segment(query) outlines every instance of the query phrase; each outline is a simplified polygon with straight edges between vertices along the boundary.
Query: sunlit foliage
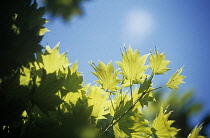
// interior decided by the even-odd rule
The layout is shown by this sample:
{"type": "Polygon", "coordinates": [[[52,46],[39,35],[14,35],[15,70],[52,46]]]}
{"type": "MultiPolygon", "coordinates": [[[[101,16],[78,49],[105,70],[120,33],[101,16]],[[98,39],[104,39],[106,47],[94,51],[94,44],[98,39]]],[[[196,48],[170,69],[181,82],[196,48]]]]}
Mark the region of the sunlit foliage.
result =
{"type": "MultiPolygon", "coordinates": [[[[67,136],[82,137],[89,135],[92,137],[113,137],[149,137],[153,135],[156,137],[167,136],[174,137],[179,130],[170,126],[173,122],[168,120],[171,113],[165,114],[161,108],[160,112],[156,119],[154,119],[153,123],[142,117],[143,115],[142,108],[148,105],[148,103],[154,101],[153,91],[160,88],[168,86],[167,85],[157,88],[152,88],[152,82],[155,74],[147,75],[143,73],[146,71],[140,72],[141,76],[144,76],[144,80],[138,81],[137,77],[130,76],[130,80],[136,83],[130,83],[128,88],[124,86],[124,82],[129,78],[126,73],[121,73],[122,77],[118,77],[120,76],[119,72],[130,69],[130,62],[117,62],[121,68],[119,69],[114,69],[114,65],[110,62],[106,65],[100,61],[97,67],[93,62],[90,63],[96,72],[91,72],[98,78],[97,82],[100,86],[83,85],[83,78],[78,71],[77,63],[70,65],[65,53],[61,55],[58,50],[59,44],[52,49],[48,46],[46,46],[45,51],[37,53],[35,62],[30,62],[29,66],[23,66],[16,71],[10,80],[1,80],[1,88],[3,96],[1,100],[2,104],[9,105],[2,114],[2,130],[5,135],[17,135],[17,129],[22,129],[18,134],[19,135],[26,137],[33,135],[34,137],[43,136],[60,136],[65,137],[67,136]],[[18,100],[19,104],[10,104],[18,100]],[[14,114],[8,115],[9,111],[14,114]]],[[[128,52],[133,57],[140,58],[140,54],[133,53],[130,46],[129,50],[125,49],[125,53],[121,56],[128,56],[128,52]]],[[[145,68],[146,59],[150,55],[147,55],[143,61],[131,65],[138,70],[135,66],[145,68]]],[[[174,85],[178,86],[182,83],[181,79],[178,77],[179,81],[174,85]]],[[[177,76],[172,79],[177,79],[177,76]]]]}
{"type": "MultiPolygon", "coordinates": [[[[1,114],[0,123],[0,137],[56,137],[90,138],[101,137],[138,137],[147,138],[156,137],[160,138],[165,137],[175,137],[180,129],[170,126],[175,122],[169,119],[172,111],[166,113],[161,106],[158,115],[150,121],[143,117],[144,113],[143,108],[155,101],[154,91],[166,87],[173,89],[178,89],[179,85],[183,83],[184,76],[180,75],[182,68],[179,69],[169,80],[165,85],[153,89],[153,82],[154,78],[164,74],[171,69],[168,66],[170,62],[165,60],[165,53],[158,54],[157,49],[154,55],[151,53],[141,56],[138,50],[134,50],[130,47],[124,47],[125,51],[122,54],[122,60],[115,62],[119,69],[115,69],[114,63],[110,62],[106,64],[100,61],[97,66],[94,62],[89,62],[93,69],[92,73],[97,77],[96,85],[84,84],[82,75],[78,70],[78,66],[77,62],[69,63],[65,53],[59,54],[59,43],[52,49],[48,44],[44,49],[39,43],[47,29],[43,25],[48,21],[42,17],[46,9],[42,7],[38,8],[36,1],[26,0],[21,0],[18,2],[11,0],[1,7],[3,11],[1,28],[2,40],[3,45],[0,53],[0,107],[1,114]]],[[[55,0],[53,1],[45,1],[47,5],[47,9],[52,11],[53,14],[61,14],[65,19],[69,19],[72,15],[81,13],[80,4],[81,0],[55,0]],[[59,7],[52,7],[56,5],[59,7]]],[[[195,127],[193,131],[189,134],[189,137],[203,137],[198,134],[203,126],[195,127]]]]}

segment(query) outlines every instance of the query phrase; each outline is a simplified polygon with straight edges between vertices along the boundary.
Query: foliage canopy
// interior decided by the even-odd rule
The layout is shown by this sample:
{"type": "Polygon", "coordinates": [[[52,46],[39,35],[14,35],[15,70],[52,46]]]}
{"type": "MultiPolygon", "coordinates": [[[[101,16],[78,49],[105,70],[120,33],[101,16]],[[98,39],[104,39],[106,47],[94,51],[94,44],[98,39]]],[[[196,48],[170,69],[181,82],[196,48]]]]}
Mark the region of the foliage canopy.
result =
{"type": "MultiPolygon", "coordinates": [[[[153,95],[154,90],[164,87],[168,87],[172,89],[182,83],[183,76],[179,75],[181,70],[175,73],[164,86],[157,88],[152,88],[152,82],[155,75],[153,71],[163,67],[161,65],[153,67],[145,64],[148,57],[154,55],[150,54],[140,57],[138,50],[133,51],[130,46],[122,55],[122,62],[116,62],[120,69],[115,69],[111,61],[106,65],[100,61],[97,67],[92,61],[90,64],[96,72],[91,72],[99,79],[95,81],[100,85],[83,85],[83,78],[78,71],[78,67],[76,62],[70,65],[66,56],[66,53],[60,54],[58,50],[59,44],[52,49],[47,45],[44,51],[36,54],[36,58],[34,62],[29,62],[29,66],[23,66],[15,71],[10,80],[9,78],[1,80],[1,89],[3,97],[1,97],[2,104],[9,105],[0,110],[4,111],[2,114],[3,119],[1,120],[3,131],[5,135],[15,135],[18,128],[21,130],[18,135],[26,137],[31,136],[37,137],[40,136],[49,136],[53,137],[58,136],[67,137],[65,136],[84,137],[88,135],[91,137],[152,137],[175,137],[179,129],[170,126],[175,122],[168,119],[172,112],[165,113],[161,106],[159,115],[151,122],[143,118],[143,114],[142,109],[156,99],[153,95]],[[148,66],[152,71],[152,75],[144,74],[148,66]],[[13,115],[8,116],[8,109],[13,115]],[[130,64],[134,68],[130,69],[130,64]],[[173,79],[173,84],[169,81],[173,79]],[[122,75],[121,80],[119,75],[122,75]],[[14,113],[16,114],[14,119],[14,113]]],[[[164,69],[157,74],[166,74],[164,69]]],[[[199,131],[196,127],[191,135],[195,135],[195,131],[199,131]]],[[[159,61],[153,57],[157,62],[159,61]]]]}
{"type": "MultiPolygon", "coordinates": [[[[134,50],[130,47],[126,48],[122,55],[122,61],[115,62],[119,68],[115,69],[112,61],[107,64],[100,61],[97,66],[93,62],[89,62],[95,72],[91,72],[97,77],[97,84],[93,86],[91,84],[83,85],[83,77],[78,70],[77,62],[70,64],[65,53],[59,54],[59,43],[53,48],[47,45],[41,52],[42,47],[39,43],[47,30],[43,25],[48,21],[42,17],[45,12],[44,8],[37,8],[37,2],[31,4],[31,0],[22,0],[16,5],[10,6],[8,2],[3,9],[7,12],[3,17],[1,33],[6,33],[2,40],[7,46],[2,48],[0,62],[0,108],[1,114],[0,123],[1,127],[0,132],[0,137],[78,137],[82,138],[105,137],[140,137],[144,138],[153,137],[157,138],[168,137],[175,137],[180,129],[172,126],[174,121],[169,119],[172,112],[166,113],[162,106],[158,115],[151,121],[145,119],[143,109],[156,99],[153,92],[158,89],[165,87],[172,89],[178,89],[178,86],[183,83],[185,76],[181,76],[182,68],[175,72],[166,84],[157,88],[153,88],[153,79],[159,75],[164,75],[170,70],[168,66],[171,61],[165,60],[165,53],[159,54],[156,49],[155,54],[151,53],[141,56],[138,50],[134,50]],[[151,74],[147,74],[147,69],[150,69],[151,74]]],[[[198,138],[202,125],[195,127],[189,135],[189,138],[198,138]]],[[[78,13],[79,1],[71,1],[77,8],[70,9],[78,13]]],[[[63,14],[64,18],[69,18],[70,15],[63,14]]],[[[67,1],[60,1],[60,4],[71,2],[67,1]]],[[[57,0],[53,2],[59,4],[57,0]]]]}

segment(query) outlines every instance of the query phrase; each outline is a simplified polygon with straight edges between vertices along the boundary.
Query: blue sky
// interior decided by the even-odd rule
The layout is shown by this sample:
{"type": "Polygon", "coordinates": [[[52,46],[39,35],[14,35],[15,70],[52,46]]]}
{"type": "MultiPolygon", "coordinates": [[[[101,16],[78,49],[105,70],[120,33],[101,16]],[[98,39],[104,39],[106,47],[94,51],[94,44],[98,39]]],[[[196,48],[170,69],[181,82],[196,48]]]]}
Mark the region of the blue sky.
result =
{"type": "MultiPolygon", "coordinates": [[[[179,68],[184,66],[183,75],[188,77],[183,80],[187,83],[182,84],[180,88],[180,93],[193,88],[195,91],[195,101],[199,101],[203,103],[205,108],[201,115],[201,116],[210,111],[209,105],[210,89],[209,90],[210,66],[209,56],[210,48],[210,1],[206,0],[164,0],[160,1],[150,0],[134,0],[130,1],[126,0],[117,1],[109,0],[92,0],[82,4],[84,15],[73,18],[70,22],[64,22],[59,18],[55,18],[51,19],[48,14],[44,17],[50,20],[45,26],[51,31],[46,33],[41,43],[44,47],[48,43],[52,48],[60,41],[60,49],[61,53],[68,51],[67,55],[71,63],[78,61],[79,67],[79,71],[83,73],[85,84],[90,83],[96,80],[95,76],[89,72],[93,70],[87,62],[92,60],[95,64],[99,60],[107,64],[110,60],[115,61],[121,61],[121,55],[120,50],[123,50],[123,44],[130,45],[134,49],[138,49],[141,55],[149,53],[150,49],[155,50],[155,46],[159,52],[165,52],[167,60],[172,61],[169,66],[172,70],[158,80],[157,78],[156,86],[163,85],[171,75],[179,68]]],[[[195,123],[199,123],[199,118],[195,118],[195,123]]]]}

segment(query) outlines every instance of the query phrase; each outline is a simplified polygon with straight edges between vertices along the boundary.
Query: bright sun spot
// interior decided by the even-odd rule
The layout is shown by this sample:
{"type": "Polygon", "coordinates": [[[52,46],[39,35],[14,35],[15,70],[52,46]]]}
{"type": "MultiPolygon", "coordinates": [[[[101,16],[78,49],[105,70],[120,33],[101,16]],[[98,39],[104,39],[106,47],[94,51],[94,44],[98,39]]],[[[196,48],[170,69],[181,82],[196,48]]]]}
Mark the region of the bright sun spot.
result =
{"type": "Polygon", "coordinates": [[[123,28],[123,37],[128,40],[131,41],[140,41],[146,38],[153,30],[154,26],[154,22],[152,16],[148,12],[144,11],[137,10],[133,10],[129,12],[128,12],[126,16],[125,17],[123,28]]]}

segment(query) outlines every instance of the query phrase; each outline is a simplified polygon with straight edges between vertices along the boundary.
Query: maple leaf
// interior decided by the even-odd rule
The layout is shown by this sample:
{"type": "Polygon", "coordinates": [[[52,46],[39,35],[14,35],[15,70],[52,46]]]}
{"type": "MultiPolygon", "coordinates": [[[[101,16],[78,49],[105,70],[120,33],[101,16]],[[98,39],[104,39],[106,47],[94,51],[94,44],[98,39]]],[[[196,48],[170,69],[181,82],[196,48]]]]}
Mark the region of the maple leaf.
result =
{"type": "Polygon", "coordinates": [[[136,131],[132,133],[131,132],[131,136],[136,138],[137,137],[144,138],[148,138],[152,133],[151,128],[149,126],[149,121],[145,119],[142,119],[142,116],[140,114],[136,114],[133,116],[130,117],[133,118],[135,121],[135,123],[133,127],[132,128],[136,131]]]}
{"type": "Polygon", "coordinates": [[[182,84],[180,83],[186,83],[182,81],[186,76],[178,75],[182,72],[182,68],[179,69],[175,72],[177,73],[174,73],[167,83],[166,86],[169,87],[169,88],[175,90],[173,89],[178,89],[178,85],[182,84]]]}
{"type": "MultiPolygon", "coordinates": [[[[82,88],[83,81],[83,77],[81,76],[79,72],[78,73],[76,69],[74,72],[74,69],[70,68],[72,69],[68,68],[68,73],[66,74],[66,78],[64,83],[63,85],[67,91],[76,92],[81,88],[82,88]]],[[[73,65],[75,65],[74,63],[73,65]]]]}
{"type": "Polygon", "coordinates": [[[90,91],[88,97],[88,106],[92,106],[93,108],[91,114],[91,116],[95,117],[97,119],[105,119],[107,118],[103,116],[109,113],[108,107],[109,103],[108,99],[109,97],[108,93],[104,92],[101,88],[95,85],[90,87],[90,91]]]}
{"type": "Polygon", "coordinates": [[[45,113],[47,113],[49,111],[54,111],[58,105],[59,105],[63,102],[56,94],[61,88],[63,85],[63,81],[64,83],[65,79],[66,78],[62,77],[58,79],[55,72],[54,73],[46,74],[46,71],[43,71],[43,73],[41,77],[41,81],[39,85],[34,88],[34,94],[32,95],[32,99],[35,104],[45,113]]]}
{"type": "Polygon", "coordinates": [[[158,54],[158,52],[156,49],[156,53],[153,55],[151,55],[149,61],[150,59],[150,67],[152,71],[153,74],[156,75],[165,74],[166,71],[170,70],[170,68],[167,68],[167,67],[170,62],[171,61],[165,60],[165,55],[164,53],[158,54]]]}
{"type": "Polygon", "coordinates": [[[200,136],[199,133],[200,132],[202,128],[202,124],[199,126],[196,125],[192,131],[188,136],[187,138],[206,138],[204,136],[200,136]]]}
{"type": "Polygon", "coordinates": [[[176,128],[170,126],[175,122],[172,120],[168,120],[168,118],[172,112],[172,111],[166,114],[165,113],[163,110],[162,106],[160,109],[160,111],[158,115],[153,122],[152,126],[152,130],[155,136],[155,137],[160,138],[166,137],[169,138],[175,138],[175,136],[180,129],[176,129],[176,128]]]}
{"type": "Polygon", "coordinates": [[[99,79],[95,82],[97,82],[101,85],[104,90],[108,90],[113,92],[118,91],[116,90],[120,88],[118,87],[117,86],[121,80],[119,79],[118,78],[118,74],[119,74],[118,70],[114,70],[114,68],[111,62],[111,61],[106,65],[102,62],[99,61],[98,67],[95,66],[93,62],[90,62],[90,64],[93,68],[95,71],[96,72],[91,72],[99,79]]]}
{"type": "Polygon", "coordinates": [[[45,71],[46,69],[47,74],[50,73],[52,73],[59,70],[64,72],[64,68],[69,68],[67,67],[71,64],[68,61],[66,54],[67,53],[64,53],[60,55],[59,52],[58,47],[59,49],[59,42],[52,50],[47,44],[46,49],[44,54],[41,54],[42,61],[44,66],[45,71]]]}
{"type": "Polygon", "coordinates": [[[49,32],[51,31],[46,28],[41,28],[39,32],[39,35],[43,35],[47,32],[49,32]]]}
{"type": "Polygon", "coordinates": [[[76,92],[68,92],[63,99],[66,104],[67,102],[67,105],[62,105],[64,106],[62,108],[65,112],[68,111],[64,109],[66,109],[66,106],[69,107],[67,106],[71,105],[70,107],[72,107],[72,105],[77,105],[75,104],[77,103],[79,99],[87,100],[86,96],[87,96],[86,94],[89,88],[90,84],[88,84],[86,85],[80,89],[76,92]]]}
{"type": "Polygon", "coordinates": [[[31,80],[33,79],[30,77],[31,73],[29,68],[22,66],[23,67],[19,70],[21,70],[20,79],[20,85],[28,86],[29,85],[31,80]]]}
{"type": "Polygon", "coordinates": [[[129,95],[122,93],[124,94],[122,94],[118,96],[117,94],[114,100],[114,110],[110,105],[110,113],[114,118],[113,122],[117,122],[113,125],[113,129],[115,137],[138,137],[145,138],[152,134],[150,127],[149,126],[149,122],[146,120],[142,118],[142,114],[138,107],[135,106],[135,107],[128,112],[127,111],[132,105],[131,98],[129,95]],[[126,112],[127,112],[123,117],[121,116],[126,112]],[[120,118],[122,119],[119,119],[120,118]]]}
{"type": "Polygon", "coordinates": [[[145,74],[144,73],[148,66],[144,66],[144,65],[149,54],[143,55],[145,56],[140,57],[140,52],[139,54],[138,50],[133,51],[130,46],[127,51],[124,54],[122,51],[122,62],[116,62],[121,69],[122,70],[121,74],[123,75],[124,79],[124,83],[123,87],[127,87],[132,85],[135,84],[139,84],[144,81],[147,75],[145,74]]]}
{"type": "Polygon", "coordinates": [[[144,79],[146,80],[141,84],[139,88],[135,87],[133,93],[133,101],[137,101],[135,100],[140,99],[138,100],[139,102],[135,105],[138,106],[139,108],[143,108],[144,105],[148,106],[148,103],[152,101],[155,101],[155,99],[153,95],[152,81],[153,77],[152,76],[148,79],[144,79]]]}

